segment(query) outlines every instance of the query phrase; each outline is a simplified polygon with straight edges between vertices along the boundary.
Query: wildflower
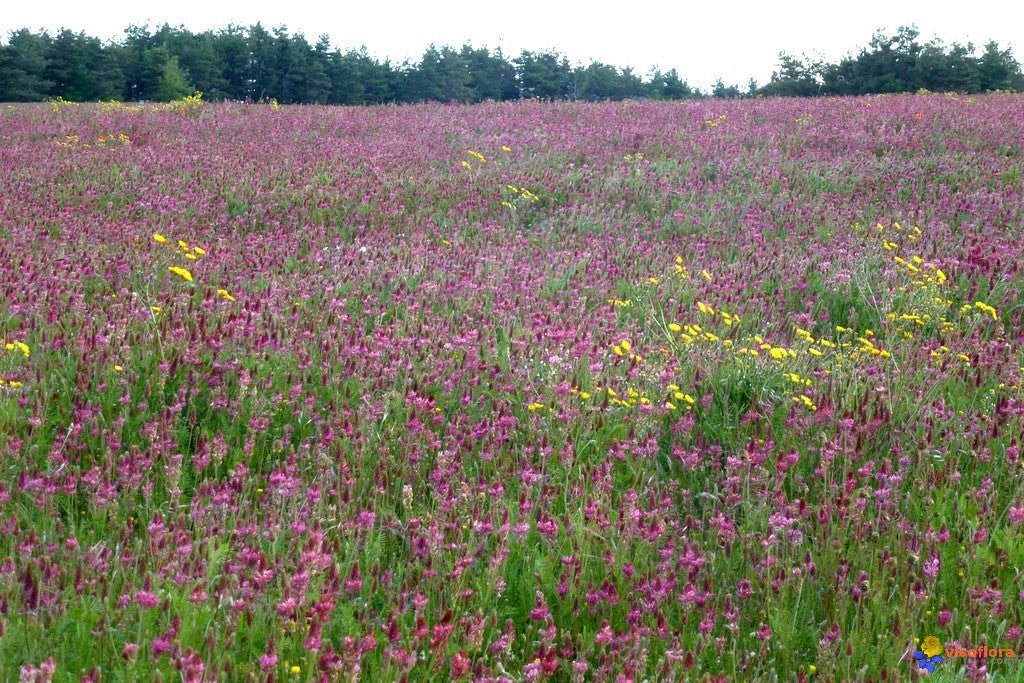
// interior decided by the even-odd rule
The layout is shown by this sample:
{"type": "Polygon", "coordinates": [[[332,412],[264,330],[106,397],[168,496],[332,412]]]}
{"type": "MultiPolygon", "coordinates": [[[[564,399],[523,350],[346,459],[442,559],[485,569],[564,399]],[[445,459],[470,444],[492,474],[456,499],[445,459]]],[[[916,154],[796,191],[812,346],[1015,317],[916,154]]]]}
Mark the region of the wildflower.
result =
{"type": "Polygon", "coordinates": [[[272,637],[271,639],[266,652],[260,655],[258,661],[261,668],[265,670],[269,670],[274,668],[277,665],[278,659],[274,645],[274,640],[272,637]]]}
{"type": "Polygon", "coordinates": [[[935,664],[940,663],[944,660],[941,655],[943,649],[937,637],[933,636],[928,636],[922,644],[920,650],[915,651],[913,656],[918,663],[919,669],[932,673],[935,671],[935,664]]]}
{"type": "Polygon", "coordinates": [[[1013,524],[1018,525],[1024,522],[1024,506],[1020,507],[1016,507],[1011,505],[1008,512],[1008,519],[1013,524]]]}
{"type": "Polygon", "coordinates": [[[992,316],[993,320],[998,320],[998,315],[995,308],[979,301],[974,304],[976,308],[992,316]]]}
{"type": "Polygon", "coordinates": [[[161,243],[166,243],[167,239],[162,235],[158,233],[154,233],[152,237],[156,242],[161,243]]]}
{"type": "Polygon", "coordinates": [[[167,267],[170,272],[175,274],[179,276],[189,282],[194,282],[193,277],[191,273],[186,269],[174,266],[167,267]]]}
{"type": "Polygon", "coordinates": [[[294,666],[291,666],[290,670],[293,675],[299,675],[301,672],[301,667],[297,665],[292,665],[294,666]]]}
{"type": "Polygon", "coordinates": [[[218,289],[216,293],[221,296],[226,300],[232,302],[236,300],[227,290],[223,289],[218,289]]]}
{"type": "Polygon", "coordinates": [[[670,323],[668,326],[669,330],[676,333],[681,332],[682,328],[679,324],[675,323],[670,323]]]}

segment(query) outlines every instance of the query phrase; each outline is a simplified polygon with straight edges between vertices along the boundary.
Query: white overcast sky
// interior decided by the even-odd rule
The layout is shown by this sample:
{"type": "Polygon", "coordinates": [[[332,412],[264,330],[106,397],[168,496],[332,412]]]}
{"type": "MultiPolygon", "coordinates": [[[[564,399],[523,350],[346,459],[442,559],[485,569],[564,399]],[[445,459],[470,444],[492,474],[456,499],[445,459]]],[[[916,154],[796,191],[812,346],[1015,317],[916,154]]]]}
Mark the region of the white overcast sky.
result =
{"type": "Polygon", "coordinates": [[[346,2],[291,0],[176,0],[158,3],[122,0],[88,2],[3,0],[0,12],[0,33],[23,27],[55,31],[63,27],[107,39],[121,37],[127,24],[182,25],[194,31],[260,22],[269,29],[283,24],[293,33],[302,32],[310,42],[326,32],[336,48],[365,46],[372,55],[397,62],[418,60],[428,43],[501,47],[509,58],[524,50],[556,49],[575,63],[597,60],[647,73],[651,67],[674,68],[693,85],[708,88],[718,76],[730,84],[745,85],[751,76],[763,84],[771,76],[779,51],[823,57],[831,61],[868,44],[875,28],[894,32],[899,25],[917,25],[923,39],[983,43],[990,39],[1012,48],[1019,61],[1024,55],[1024,4],[1017,1],[873,0],[761,2],[682,2],[638,0],[627,2],[560,2],[556,0],[469,1],[417,0],[346,2]]]}

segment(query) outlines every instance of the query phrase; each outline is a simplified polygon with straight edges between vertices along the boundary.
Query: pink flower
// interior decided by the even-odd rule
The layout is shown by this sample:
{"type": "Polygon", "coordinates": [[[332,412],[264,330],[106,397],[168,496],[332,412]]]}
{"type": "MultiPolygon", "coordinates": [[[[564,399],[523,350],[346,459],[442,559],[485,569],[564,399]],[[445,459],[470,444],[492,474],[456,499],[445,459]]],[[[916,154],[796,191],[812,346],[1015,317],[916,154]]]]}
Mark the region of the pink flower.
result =
{"type": "Polygon", "coordinates": [[[1011,523],[1017,525],[1024,521],[1024,506],[1019,507],[1009,506],[1008,518],[1011,523]]]}
{"type": "Polygon", "coordinates": [[[452,657],[451,666],[451,671],[453,678],[458,679],[464,677],[470,672],[471,662],[465,652],[460,650],[452,657]]]}
{"type": "Polygon", "coordinates": [[[608,620],[604,620],[595,638],[595,642],[599,645],[607,645],[613,640],[613,633],[608,620]]]}
{"type": "Polygon", "coordinates": [[[266,650],[258,659],[259,664],[262,669],[266,671],[274,668],[278,662],[278,658],[276,652],[276,644],[275,639],[271,636],[266,650]]]}
{"type": "Polygon", "coordinates": [[[159,600],[157,596],[151,592],[147,591],[136,591],[134,598],[136,603],[144,609],[149,609],[157,607],[159,604],[159,600]]]}

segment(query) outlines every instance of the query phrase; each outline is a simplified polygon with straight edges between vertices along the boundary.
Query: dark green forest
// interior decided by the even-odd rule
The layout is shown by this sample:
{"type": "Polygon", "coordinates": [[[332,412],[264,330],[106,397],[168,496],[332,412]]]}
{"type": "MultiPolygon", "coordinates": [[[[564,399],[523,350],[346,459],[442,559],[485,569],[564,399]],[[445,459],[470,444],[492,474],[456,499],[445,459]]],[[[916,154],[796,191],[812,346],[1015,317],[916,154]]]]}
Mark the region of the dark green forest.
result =
{"type": "Polygon", "coordinates": [[[1024,76],[1011,51],[991,41],[979,49],[971,44],[922,42],[916,27],[902,27],[892,36],[877,31],[867,46],[833,64],[783,53],[768,84],[725,85],[720,79],[709,93],[690,86],[676,69],[638,74],[631,69],[597,62],[577,66],[556,51],[523,51],[513,59],[496,50],[465,45],[460,48],[430,46],[418,62],[396,64],[371,57],[366,49],[342,51],[332,47],[326,34],[311,45],[302,34],[290,34],[285,27],[268,30],[258,25],[194,33],[182,27],[129,27],[121,40],[107,42],[65,29],[53,35],[23,29],[12,32],[0,47],[0,101],[23,102],[60,98],[70,101],[167,101],[200,92],[206,100],[239,100],[352,105],[420,101],[467,102],[529,98],[590,100],[653,99],[679,100],[705,97],[822,96],[928,91],[983,92],[997,90],[1024,90],[1024,76]]]}

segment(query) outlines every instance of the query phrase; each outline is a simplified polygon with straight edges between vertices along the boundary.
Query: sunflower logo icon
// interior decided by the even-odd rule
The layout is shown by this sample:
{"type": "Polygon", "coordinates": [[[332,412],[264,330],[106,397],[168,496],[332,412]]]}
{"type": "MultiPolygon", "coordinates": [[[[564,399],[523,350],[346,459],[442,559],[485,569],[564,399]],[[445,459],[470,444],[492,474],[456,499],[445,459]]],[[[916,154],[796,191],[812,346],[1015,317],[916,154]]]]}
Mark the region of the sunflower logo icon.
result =
{"type": "Polygon", "coordinates": [[[932,673],[935,671],[936,665],[943,661],[941,654],[943,650],[942,646],[938,638],[934,636],[927,636],[920,645],[920,649],[916,650],[913,655],[918,665],[919,669],[932,673]]]}

